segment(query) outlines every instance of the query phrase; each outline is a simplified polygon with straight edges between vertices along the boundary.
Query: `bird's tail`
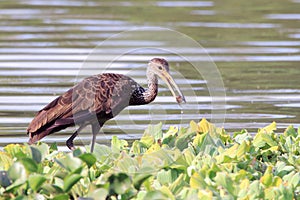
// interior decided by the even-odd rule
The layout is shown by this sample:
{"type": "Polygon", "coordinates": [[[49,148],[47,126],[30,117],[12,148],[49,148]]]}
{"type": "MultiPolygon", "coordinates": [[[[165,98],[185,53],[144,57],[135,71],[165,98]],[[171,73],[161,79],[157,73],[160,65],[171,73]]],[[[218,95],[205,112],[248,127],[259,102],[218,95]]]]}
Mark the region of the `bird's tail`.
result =
{"type": "Polygon", "coordinates": [[[50,132],[54,129],[48,129],[44,131],[39,133],[35,132],[37,133],[30,133],[30,132],[28,133],[29,135],[28,145],[29,143],[30,145],[38,141],[48,135],[52,133],[50,132]]]}
{"type": "Polygon", "coordinates": [[[62,119],[56,120],[53,124],[48,127],[43,127],[35,132],[28,132],[29,136],[29,139],[28,144],[32,144],[40,140],[46,136],[59,131],[66,128],[66,127],[74,125],[74,121],[72,118],[68,118],[66,119],[62,119]]]}

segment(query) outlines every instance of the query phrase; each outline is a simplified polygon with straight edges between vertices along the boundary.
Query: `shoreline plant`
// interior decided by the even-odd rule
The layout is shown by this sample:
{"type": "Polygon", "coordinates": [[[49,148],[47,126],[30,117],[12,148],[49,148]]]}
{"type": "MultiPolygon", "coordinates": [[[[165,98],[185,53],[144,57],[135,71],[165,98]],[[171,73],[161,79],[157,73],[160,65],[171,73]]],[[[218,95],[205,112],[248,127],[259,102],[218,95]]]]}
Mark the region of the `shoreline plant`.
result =
{"type": "Polygon", "coordinates": [[[130,146],[126,140],[121,140],[113,135],[110,146],[97,144],[93,153],[89,153],[87,149],[82,147],[72,152],[62,152],[57,150],[56,144],[48,145],[42,142],[35,145],[9,144],[0,153],[0,199],[52,199],[56,200],[73,199],[133,199],[137,200],[148,199],[169,199],[173,200],[196,199],[238,199],[242,200],[255,199],[300,199],[300,130],[290,126],[281,134],[276,133],[276,122],[258,130],[257,134],[253,135],[244,130],[229,135],[223,128],[216,127],[203,118],[199,123],[191,121],[189,127],[180,127],[172,126],[166,131],[162,131],[162,124],[150,125],[145,131],[141,139],[133,141],[130,146]]]}

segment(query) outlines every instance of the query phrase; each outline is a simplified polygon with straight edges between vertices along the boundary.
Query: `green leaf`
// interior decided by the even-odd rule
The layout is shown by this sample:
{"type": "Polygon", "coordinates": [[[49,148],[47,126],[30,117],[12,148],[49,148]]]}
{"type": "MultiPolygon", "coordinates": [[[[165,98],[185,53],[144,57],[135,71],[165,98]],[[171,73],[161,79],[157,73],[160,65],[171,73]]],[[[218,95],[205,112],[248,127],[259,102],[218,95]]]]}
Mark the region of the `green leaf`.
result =
{"type": "Polygon", "coordinates": [[[60,195],[56,195],[52,200],[69,200],[69,195],[67,194],[58,194],[60,195]]]}
{"type": "Polygon", "coordinates": [[[168,131],[164,134],[163,133],[163,137],[162,144],[166,144],[170,147],[174,147],[176,138],[176,134],[178,133],[178,127],[174,126],[170,126],[168,131]]]}
{"type": "Polygon", "coordinates": [[[138,168],[138,164],[137,160],[133,158],[127,154],[126,153],[122,153],[122,159],[118,159],[115,164],[115,167],[119,170],[124,172],[133,173],[134,173],[137,168],[138,168]]]}
{"type": "Polygon", "coordinates": [[[229,176],[224,172],[217,172],[215,179],[216,180],[216,184],[219,185],[223,186],[232,196],[235,196],[235,192],[234,183],[230,176],[229,176]]]}
{"type": "Polygon", "coordinates": [[[208,133],[211,137],[216,138],[220,137],[217,134],[215,125],[214,125],[206,120],[204,117],[198,124],[198,131],[201,133],[208,133]]]}
{"type": "Polygon", "coordinates": [[[183,150],[187,148],[190,142],[192,142],[193,138],[196,134],[195,132],[189,132],[182,134],[177,137],[175,142],[175,146],[180,150],[182,151],[183,150]]]}
{"type": "Polygon", "coordinates": [[[145,130],[144,135],[149,135],[153,136],[156,141],[158,141],[158,140],[163,138],[162,128],[162,124],[161,122],[155,125],[149,125],[147,129],[145,130]]]}
{"type": "Polygon", "coordinates": [[[94,154],[89,153],[86,153],[82,154],[78,157],[87,164],[89,168],[95,164],[96,162],[97,161],[95,156],[94,155],[94,154]]]}
{"type": "Polygon", "coordinates": [[[66,176],[64,180],[64,184],[63,189],[65,192],[69,192],[71,189],[82,177],[80,174],[71,174],[67,176],[66,176]]]}
{"type": "Polygon", "coordinates": [[[139,191],[137,195],[137,196],[136,200],[145,200],[145,197],[147,193],[146,191],[139,191]]]}
{"type": "Polygon", "coordinates": [[[196,188],[194,189],[202,188],[206,188],[207,185],[203,177],[197,172],[193,173],[193,174],[190,179],[190,182],[189,183],[191,188],[196,188]]]}
{"type": "Polygon", "coordinates": [[[57,143],[55,142],[56,143],[52,143],[49,149],[50,154],[51,153],[58,150],[57,143]]]}
{"type": "Polygon", "coordinates": [[[8,175],[12,181],[16,181],[16,180],[20,179],[25,181],[26,179],[26,170],[24,166],[24,165],[19,162],[15,162],[9,169],[8,171],[8,175]]]}
{"type": "Polygon", "coordinates": [[[11,180],[12,180],[12,184],[11,184],[6,188],[6,192],[10,192],[17,188],[21,187],[26,181],[27,179],[26,174],[26,170],[24,166],[19,162],[15,162],[9,169],[8,171],[8,175],[11,180]]]}
{"type": "Polygon", "coordinates": [[[95,191],[90,192],[90,193],[89,197],[94,199],[95,200],[106,200],[108,195],[108,190],[104,188],[101,188],[97,189],[93,190],[95,191]]]}
{"type": "Polygon", "coordinates": [[[284,130],[284,135],[285,137],[290,136],[294,137],[295,138],[296,138],[298,134],[297,133],[293,126],[294,125],[290,125],[289,127],[288,125],[288,129],[287,127],[285,131],[284,130]]]}
{"type": "Polygon", "coordinates": [[[98,161],[102,162],[111,156],[112,152],[111,148],[105,145],[101,145],[97,143],[95,143],[94,153],[93,151],[93,153],[98,161]]]}
{"type": "Polygon", "coordinates": [[[282,177],[287,174],[295,170],[295,167],[293,166],[287,165],[287,163],[282,161],[278,161],[276,164],[275,168],[276,172],[277,175],[281,177],[282,177]]]}
{"type": "Polygon", "coordinates": [[[155,141],[154,136],[150,135],[143,135],[139,142],[143,144],[143,147],[144,145],[147,149],[148,148],[155,143],[155,141]]]}
{"type": "Polygon", "coordinates": [[[244,141],[238,146],[237,153],[238,154],[236,154],[239,160],[243,157],[249,152],[251,147],[250,148],[250,143],[246,141],[244,141]]]}
{"type": "Polygon", "coordinates": [[[272,185],[273,181],[273,175],[271,174],[265,174],[265,175],[261,177],[261,181],[266,187],[270,187],[272,185]]]}
{"type": "Polygon", "coordinates": [[[300,184],[300,173],[298,172],[294,174],[289,181],[289,184],[294,188],[298,187],[300,184]]]}
{"type": "Polygon", "coordinates": [[[34,147],[39,150],[41,156],[41,160],[44,160],[47,155],[49,155],[49,146],[45,143],[40,143],[34,147]]]}
{"type": "MultiPolygon", "coordinates": [[[[217,147],[216,143],[215,143],[213,138],[212,138],[210,134],[205,134],[205,136],[202,143],[201,142],[201,146],[197,147],[198,151],[201,151],[206,153],[214,151],[214,147],[217,147]]],[[[209,155],[211,155],[210,153],[209,155]]]]}
{"type": "Polygon", "coordinates": [[[20,159],[28,156],[27,152],[26,151],[26,147],[22,145],[16,144],[11,144],[4,147],[5,152],[6,152],[13,157],[17,157],[15,158],[20,159]]]}
{"type": "Polygon", "coordinates": [[[160,149],[160,150],[149,153],[145,153],[143,156],[142,161],[142,166],[147,166],[155,169],[156,170],[161,169],[159,168],[170,166],[170,164],[174,163],[173,157],[176,152],[177,151],[173,151],[164,149],[160,149]]]}
{"type": "Polygon", "coordinates": [[[118,174],[112,174],[108,179],[108,180],[110,184],[109,188],[110,194],[123,194],[127,192],[131,186],[131,181],[128,175],[124,173],[120,173],[118,174]]]}
{"type": "Polygon", "coordinates": [[[253,183],[252,181],[249,187],[249,191],[248,194],[251,194],[252,199],[263,199],[264,194],[264,190],[262,186],[258,180],[254,180],[253,183]]]}
{"type": "Polygon", "coordinates": [[[170,126],[168,130],[163,136],[163,138],[165,138],[171,136],[175,136],[178,132],[178,127],[174,126],[170,126]]]}
{"type": "Polygon", "coordinates": [[[167,196],[163,193],[161,191],[155,190],[157,191],[153,191],[147,192],[148,193],[144,196],[144,200],[149,200],[147,199],[151,200],[149,199],[154,200],[170,200],[168,196],[167,196]]]}
{"type": "Polygon", "coordinates": [[[196,146],[201,147],[205,138],[207,134],[208,133],[203,133],[205,134],[197,134],[195,138],[194,136],[193,142],[193,146],[198,147],[196,146]]]}
{"type": "Polygon", "coordinates": [[[44,183],[41,187],[43,190],[50,194],[59,194],[63,193],[63,189],[60,187],[56,185],[52,184],[50,184],[46,182],[47,183],[44,183]]]}
{"type": "Polygon", "coordinates": [[[253,144],[254,146],[260,148],[266,147],[266,144],[271,147],[276,146],[278,146],[277,142],[267,133],[265,133],[261,131],[254,137],[253,144]]]}
{"type": "Polygon", "coordinates": [[[288,174],[283,177],[283,180],[287,182],[289,186],[293,187],[294,188],[299,186],[300,182],[300,172],[296,172],[294,171],[288,174]]]}
{"type": "Polygon", "coordinates": [[[269,134],[273,133],[277,128],[276,122],[272,122],[271,124],[259,130],[258,133],[262,133],[269,134]]]}
{"type": "Polygon", "coordinates": [[[184,179],[185,175],[183,173],[179,175],[176,180],[171,182],[170,185],[170,187],[169,188],[173,195],[174,194],[178,194],[184,187],[185,186],[187,185],[184,179]]]}
{"type": "Polygon", "coordinates": [[[125,140],[121,140],[117,138],[119,137],[115,136],[112,136],[111,145],[111,146],[120,150],[121,150],[127,147],[128,146],[128,142],[125,140]]]}
{"type": "Polygon", "coordinates": [[[139,173],[140,174],[135,175],[133,179],[133,183],[134,187],[138,190],[140,190],[141,185],[150,177],[152,176],[151,174],[139,173]]]}
{"type": "Polygon", "coordinates": [[[238,143],[240,144],[245,141],[249,141],[252,140],[252,136],[245,130],[240,133],[235,133],[236,135],[234,136],[234,140],[238,143]]]}
{"type": "Polygon", "coordinates": [[[32,172],[37,172],[38,168],[38,165],[37,164],[33,159],[29,158],[22,158],[20,161],[24,166],[25,167],[27,171],[32,172]]]}
{"type": "Polygon", "coordinates": [[[72,153],[69,153],[65,155],[65,157],[57,159],[54,160],[62,167],[66,169],[70,172],[72,172],[81,167],[82,161],[78,158],[73,156],[72,153]]]}
{"type": "Polygon", "coordinates": [[[28,180],[29,186],[30,186],[32,190],[37,192],[41,187],[43,183],[47,180],[45,177],[45,176],[38,174],[33,174],[29,176],[28,180]]]}
{"type": "Polygon", "coordinates": [[[189,167],[191,165],[193,160],[195,159],[195,155],[194,150],[190,147],[188,148],[187,148],[183,151],[183,155],[186,162],[189,167]]]}
{"type": "Polygon", "coordinates": [[[84,153],[80,148],[76,148],[76,149],[72,151],[72,153],[74,157],[78,157],[84,153]]]}
{"type": "Polygon", "coordinates": [[[160,170],[157,174],[157,179],[160,183],[162,185],[169,185],[169,184],[174,182],[177,179],[178,175],[176,171],[177,170],[171,170],[173,169],[165,170],[164,169],[160,170]]]}
{"type": "Polygon", "coordinates": [[[5,152],[1,152],[0,150],[0,170],[8,170],[8,168],[12,165],[13,161],[11,157],[10,157],[8,153],[5,152]]]}
{"type": "Polygon", "coordinates": [[[160,189],[160,193],[161,191],[167,198],[171,200],[175,200],[175,196],[174,195],[170,190],[168,187],[164,186],[163,185],[160,189]]]}
{"type": "Polygon", "coordinates": [[[32,158],[36,163],[40,163],[42,160],[42,155],[40,151],[38,151],[40,150],[32,146],[30,146],[31,154],[32,154],[32,158]]]}
{"type": "Polygon", "coordinates": [[[189,132],[199,132],[198,128],[198,124],[194,121],[192,120],[190,121],[189,132]]]}

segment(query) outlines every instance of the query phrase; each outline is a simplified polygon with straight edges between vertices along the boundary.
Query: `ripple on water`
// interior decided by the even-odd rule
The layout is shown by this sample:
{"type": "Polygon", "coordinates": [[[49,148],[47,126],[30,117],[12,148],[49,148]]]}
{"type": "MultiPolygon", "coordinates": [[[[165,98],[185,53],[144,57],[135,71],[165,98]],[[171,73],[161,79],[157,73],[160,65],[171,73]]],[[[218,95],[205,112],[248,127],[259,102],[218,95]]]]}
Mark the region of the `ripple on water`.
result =
{"type": "Polygon", "coordinates": [[[280,46],[300,46],[300,41],[248,41],[244,42],[239,42],[237,43],[241,45],[256,46],[262,46],[266,47],[267,46],[275,47],[280,46]]]}
{"type": "Polygon", "coordinates": [[[78,7],[85,6],[94,6],[98,5],[94,2],[90,1],[86,1],[70,0],[66,1],[54,0],[49,1],[31,0],[25,0],[27,1],[21,0],[21,3],[26,5],[43,6],[65,6],[70,7],[74,6],[78,7]]]}
{"type": "Polygon", "coordinates": [[[215,15],[216,13],[216,11],[212,10],[195,10],[191,11],[191,14],[194,15],[215,15]]]}
{"type": "Polygon", "coordinates": [[[296,13],[298,14],[271,14],[265,15],[266,18],[271,19],[275,19],[290,20],[300,20],[300,14],[296,13]]]}
{"type": "MultiPolygon", "coordinates": [[[[256,62],[287,61],[300,61],[300,55],[272,55],[274,56],[268,55],[252,55],[230,56],[232,55],[224,56],[226,55],[220,56],[211,56],[209,57],[205,55],[201,56],[197,55],[198,56],[194,56],[185,56],[186,59],[190,61],[209,62],[213,61],[218,62],[225,61],[238,62],[243,61],[256,62]]],[[[11,60],[20,61],[34,61],[32,60],[41,61],[83,61],[88,57],[85,55],[66,55],[68,54],[62,55],[36,55],[34,56],[25,54],[3,55],[0,54],[0,60],[7,61],[13,61],[11,60]]],[[[135,61],[144,62],[149,60],[153,58],[153,55],[123,55],[121,58],[116,55],[110,54],[112,55],[98,55],[88,58],[89,61],[109,61],[113,60],[117,58],[119,61],[126,62],[130,61],[131,62],[135,61]]],[[[168,56],[168,60],[174,62],[181,62],[182,58],[179,56],[168,56]]]]}
{"type": "Polygon", "coordinates": [[[228,28],[247,29],[255,29],[253,28],[260,29],[279,28],[281,24],[263,23],[230,23],[222,22],[224,23],[218,22],[180,22],[176,24],[180,26],[195,27],[201,27],[220,28],[228,28]]]}
{"type": "Polygon", "coordinates": [[[283,104],[275,104],[273,105],[277,107],[281,107],[296,108],[300,108],[300,103],[287,103],[283,104]]]}
{"type": "MultiPolygon", "coordinates": [[[[191,104],[180,107],[176,104],[167,104],[162,106],[157,103],[153,103],[153,104],[145,106],[133,107],[128,107],[129,112],[135,112],[144,111],[146,112],[150,110],[153,111],[161,111],[162,109],[166,111],[170,111],[172,110],[176,111],[181,109],[187,111],[191,111],[198,110],[202,111],[207,110],[205,111],[214,109],[215,110],[222,109],[226,109],[226,110],[230,109],[234,109],[241,108],[241,106],[239,105],[225,105],[223,106],[219,105],[213,106],[210,104],[191,104]]],[[[11,103],[7,104],[0,105],[0,110],[4,112],[36,112],[43,108],[46,104],[33,104],[35,105],[30,104],[26,104],[20,105],[21,104],[16,104],[14,100],[19,97],[16,96],[15,98],[12,98],[11,103]]],[[[40,96],[36,96],[37,99],[40,96]]],[[[172,99],[171,95],[169,98],[172,99]]],[[[62,91],[65,92],[66,90],[62,91]]]]}
{"type": "Polygon", "coordinates": [[[160,1],[156,3],[157,6],[164,7],[209,7],[214,6],[214,2],[210,1],[160,1]]]}
{"type": "MultiPolygon", "coordinates": [[[[13,8],[15,9],[1,9],[1,15],[7,15],[19,17],[20,15],[39,15],[43,13],[43,11],[39,9],[22,8],[17,9],[13,8]]],[[[37,16],[33,16],[35,17],[37,16]]]]}
{"type": "MultiPolygon", "coordinates": [[[[76,54],[88,56],[88,54],[93,53],[94,55],[99,54],[119,54],[125,52],[130,52],[137,55],[143,54],[156,55],[160,54],[161,55],[166,55],[171,54],[164,49],[154,48],[139,48],[133,51],[132,52],[132,48],[125,47],[111,48],[106,47],[102,49],[92,50],[89,48],[56,48],[50,47],[48,48],[8,48],[0,49],[0,53],[7,55],[8,53],[17,54],[33,54],[37,55],[41,54],[50,55],[48,54],[61,55],[74,55],[76,54]]],[[[181,54],[206,54],[204,55],[211,54],[285,54],[283,53],[290,54],[299,53],[300,51],[298,48],[294,48],[280,47],[276,48],[270,47],[239,47],[221,48],[223,47],[215,48],[206,48],[204,49],[198,48],[182,47],[178,48],[170,47],[167,51],[173,52],[177,52],[181,54]]],[[[34,37],[34,34],[29,34],[29,37],[34,37]]],[[[125,67],[126,67],[126,63],[122,63],[125,67]]],[[[136,63],[132,63],[132,65],[136,65],[136,63]]],[[[26,38],[27,33],[23,38],[26,38]]],[[[115,62],[111,64],[115,65],[115,62]]],[[[59,57],[56,59],[59,60],[59,57]]]]}
{"type": "Polygon", "coordinates": [[[289,34],[290,39],[291,38],[300,39],[300,33],[297,33],[293,34],[289,34]]]}
{"type": "Polygon", "coordinates": [[[59,24],[68,24],[72,25],[76,24],[81,25],[110,25],[108,26],[116,25],[120,26],[121,25],[129,25],[129,23],[125,21],[117,20],[110,20],[92,19],[82,19],[78,18],[80,19],[59,19],[51,21],[52,23],[59,24]]]}

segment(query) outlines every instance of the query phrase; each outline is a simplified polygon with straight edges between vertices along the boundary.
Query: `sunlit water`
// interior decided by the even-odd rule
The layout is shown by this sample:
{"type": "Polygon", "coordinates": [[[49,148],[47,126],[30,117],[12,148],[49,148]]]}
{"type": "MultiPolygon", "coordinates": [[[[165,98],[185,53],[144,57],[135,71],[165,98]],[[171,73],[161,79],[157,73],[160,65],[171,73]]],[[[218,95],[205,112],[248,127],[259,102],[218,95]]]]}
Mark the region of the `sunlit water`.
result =
{"type": "MultiPolygon", "coordinates": [[[[146,86],[145,72],[147,63],[150,58],[160,56],[166,58],[171,64],[172,75],[186,96],[187,104],[179,106],[161,81],[159,95],[152,104],[128,108],[104,126],[98,138],[100,142],[107,143],[113,134],[126,139],[134,139],[140,137],[147,125],[163,122],[165,129],[174,124],[185,126],[192,120],[197,121],[204,117],[208,119],[214,118],[222,121],[226,112],[225,122],[220,124],[232,132],[246,127],[251,133],[275,120],[278,124],[278,128],[283,129],[291,124],[298,128],[300,119],[300,72],[299,68],[300,56],[300,23],[299,18],[300,1],[283,1],[262,11],[260,5],[236,5],[234,0],[225,3],[210,1],[184,1],[122,2],[80,1],[75,0],[53,1],[18,0],[20,1],[0,1],[0,30],[0,128],[1,146],[14,142],[22,143],[27,141],[26,128],[36,112],[84,77],[101,71],[119,73],[130,75],[138,82],[146,86]],[[207,81],[192,70],[189,63],[180,57],[158,48],[165,47],[164,41],[152,40],[121,35],[117,40],[107,41],[104,47],[106,57],[97,57],[88,68],[84,68],[84,63],[96,45],[114,35],[140,26],[157,26],[170,28],[186,34],[204,46],[205,51],[183,45],[178,52],[185,55],[188,61],[206,61],[208,53],[220,72],[226,94],[226,104],[217,104],[223,97],[212,98],[207,87],[207,81]],[[118,58],[107,67],[107,63],[122,52],[129,51],[133,48],[143,48],[118,58]],[[248,7],[245,12],[239,11],[248,7]]],[[[44,141],[63,143],[75,129],[71,128],[48,137],[44,141]]],[[[80,136],[77,144],[87,144],[90,139],[90,130],[86,128],[80,136]]],[[[169,51],[175,48],[170,44],[169,51]]]]}

